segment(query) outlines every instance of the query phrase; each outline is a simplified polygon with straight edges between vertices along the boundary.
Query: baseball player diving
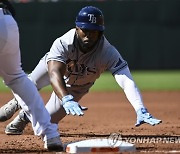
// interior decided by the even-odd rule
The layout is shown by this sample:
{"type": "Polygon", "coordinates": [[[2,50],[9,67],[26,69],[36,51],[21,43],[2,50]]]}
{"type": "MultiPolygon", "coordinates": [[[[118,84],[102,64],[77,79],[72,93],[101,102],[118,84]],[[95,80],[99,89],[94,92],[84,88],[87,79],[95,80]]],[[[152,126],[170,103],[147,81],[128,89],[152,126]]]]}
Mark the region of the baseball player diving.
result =
{"type": "MultiPolygon", "coordinates": [[[[29,78],[36,86],[38,90],[50,84],[52,85],[53,91],[49,100],[46,105],[46,107],[51,117],[51,122],[58,124],[61,119],[70,114],[75,115],[82,116],[83,114],[84,107],[80,106],[78,102],[83,96],[89,92],[89,90],[104,71],[110,71],[119,85],[123,90],[128,100],[133,107],[137,115],[137,121],[135,126],[139,126],[144,123],[147,123],[151,125],[156,125],[162,122],[158,119],[157,119],[150,114],[144,105],[139,91],[133,79],[127,64],[115,47],[111,45],[104,35],[105,26],[104,25],[104,19],[102,11],[95,7],[91,6],[83,7],[78,14],[75,23],[76,27],[70,30],[62,36],[56,39],[53,43],[48,53],[40,60],[38,64],[29,76],[29,78]]],[[[15,119],[6,126],[5,131],[6,134],[22,134],[25,127],[29,120],[24,112],[21,110],[15,119]]],[[[12,117],[12,116],[18,109],[18,101],[14,98],[0,109],[0,119],[6,120],[12,117]],[[9,111],[8,113],[4,111],[5,109],[9,111]]]]}

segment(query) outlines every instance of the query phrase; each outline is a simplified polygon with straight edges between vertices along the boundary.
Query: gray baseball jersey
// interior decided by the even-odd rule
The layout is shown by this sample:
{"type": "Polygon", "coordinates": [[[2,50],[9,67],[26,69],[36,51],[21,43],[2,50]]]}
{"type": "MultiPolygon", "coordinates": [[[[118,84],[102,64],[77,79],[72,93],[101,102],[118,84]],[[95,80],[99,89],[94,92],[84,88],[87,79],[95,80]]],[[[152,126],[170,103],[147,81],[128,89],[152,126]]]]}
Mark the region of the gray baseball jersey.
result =
{"type": "MultiPolygon", "coordinates": [[[[123,59],[119,53],[107,40],[103,35],[101,39],[97,45],[92,51],[85,54],[79,50],[75,35],[76,37],[75,29],[71,29],[71,30],[55,40],[49,52],[41,59],[39,63],[29,76],[30,80],[35,84],[38,89],[40,89],[50,84],[48,72],[47,62],[51,60],[59,61],[65,63],[67,67],[64,78],[69,94],[74,95],[74,100],[78,102],[89,90],[92,86],[96,80],[96,79],[100,77],[100,74],[107,70],[111,72],[114,76],[114,74],[127,66],[127,62],[123,59]]],[[[51,116],[51,118],[54,123],[58,123],[66,114],[62,107],[62,103],[54,91],[46,105],[46,108],[51,116]]]]}
{"type": "Polygon", "coordinates": [[[91,51],[87,53],[84,53],[79,50],[77,42],[78,43],[75,38],[75,29],[72,29],[66,33],[61,37],[57,38],[54,42],[47,56],[47,62],[51,60],[56,60],[64,63],[67,64],[67,69],[64,78],[68,88],[69,93],[75,96],[75,100],[79,100],[84,94],[88,92],[90,87],[94,84],[95,80],[100,77],[101,73],[102,73],[107,70],[114,74],[121,69],[122,69],[127,66],[127,62],[122,58],[120,54],[116,49],[115,47],[111,45],[105,37],[104,34],[101,39],[95,48],[91,51]]]}

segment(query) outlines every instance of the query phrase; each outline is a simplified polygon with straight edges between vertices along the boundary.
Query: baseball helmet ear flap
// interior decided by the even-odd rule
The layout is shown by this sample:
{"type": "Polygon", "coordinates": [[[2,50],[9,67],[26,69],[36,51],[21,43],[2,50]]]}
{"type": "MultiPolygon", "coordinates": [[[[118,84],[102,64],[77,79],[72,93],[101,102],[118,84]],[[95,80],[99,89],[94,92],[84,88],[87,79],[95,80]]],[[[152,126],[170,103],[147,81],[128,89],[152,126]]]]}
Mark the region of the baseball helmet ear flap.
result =
{"type": "Polygon", "coordinates": [[[100,31],[104,31],[105,28],[104,23],[104,17],[102,11],[95,7],[91,6],[87,6],[83,8],[82,8],[78,14],[76,18],[75,25],[76,23],[76,26],[82,29],[96,30],[100,31]]]}

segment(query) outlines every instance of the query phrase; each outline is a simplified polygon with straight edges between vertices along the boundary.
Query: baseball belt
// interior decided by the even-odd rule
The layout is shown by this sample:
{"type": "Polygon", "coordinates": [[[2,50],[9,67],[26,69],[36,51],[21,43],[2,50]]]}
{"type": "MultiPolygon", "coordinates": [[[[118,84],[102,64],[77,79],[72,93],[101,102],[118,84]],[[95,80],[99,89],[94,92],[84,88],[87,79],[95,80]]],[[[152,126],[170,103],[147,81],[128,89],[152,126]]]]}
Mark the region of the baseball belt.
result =
{"type": "Polygon", "coordinates": [[[4,16],[5,15],[11,15],[11,12],[7,9],[5,8],[4,4],[0,3],[0,8],[2,8],[4,16]]]}

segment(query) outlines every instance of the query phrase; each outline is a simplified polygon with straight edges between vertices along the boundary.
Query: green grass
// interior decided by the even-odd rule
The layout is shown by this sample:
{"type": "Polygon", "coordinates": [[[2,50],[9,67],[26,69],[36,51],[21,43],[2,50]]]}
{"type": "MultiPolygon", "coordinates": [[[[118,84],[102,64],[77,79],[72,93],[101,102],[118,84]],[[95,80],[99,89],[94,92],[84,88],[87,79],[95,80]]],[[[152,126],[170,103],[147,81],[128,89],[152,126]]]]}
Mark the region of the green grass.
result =
{"type": "MultiPolygon", "coordinates": [[[[180,90],[180,70],[176,70],[178,71],[133,71],[131,72],[134,79],[136,83],[140,90],[162,91],[175,90],[180,90]]],[[[91,89],[91,91],[121,91],[121,89],[117,83],[116,82],[113,76],[110,73],[104,72],[99,79],[98,78],[94,85],[91,89]]],[[[47,88],[43,90],[48,90],[49,87],[47,87],[47,88]]]]}
{"type": "MultiPolygon", "coordinates": [[[[158,91],[165,91],[180,90],[180,70],[176,71],[133,71],[131,72],[134,79],[139,89],[145,91],[145,90],[158,91]]],[[[104,73],[96,82],[96,84],[92,87],[91,91],[102,91],[104,88],[104,91],[118,91],[122,89],[118,86],[118,85],[114,79],[114,77],[108,73],[104,73]]]]}
{"type": "Polygon", "coordinates": [[[138,71],[132,72],[134,79],[135,80],[137,85],[139,86],[141,90],[180,90],[180,70],[176,71],[138,71]]]}
{"type": "MultiPolygon", "coordinates": [[[[140,90],[163,91],[167,91],[180,90],[180,70],[176,70],[178,71],[133,71],[131,72],[134,79],[136,83],[140,90]]],[[[92,86],[91,91],[119,91],[123,90],[119,87],[114,78],[110,73],[104,72],[101,76],[95,83],[93,87],[92,86]]],[[[10,91],[9,88],[7,88],[3,83],[1,78],[0,81],[0,91],[4,91],[6,92],[10,91]]],[[[42,91],[48,91],[52,90],[51,86],[48,86],[44,88],[43,87],[42,91]]]]}
{"type": "Polygon", "coordinates": [[[9,92],[10,90],[7,86],[6,87],[2,80],[2,78],[0,78],[0,92],[9,92]]]}

